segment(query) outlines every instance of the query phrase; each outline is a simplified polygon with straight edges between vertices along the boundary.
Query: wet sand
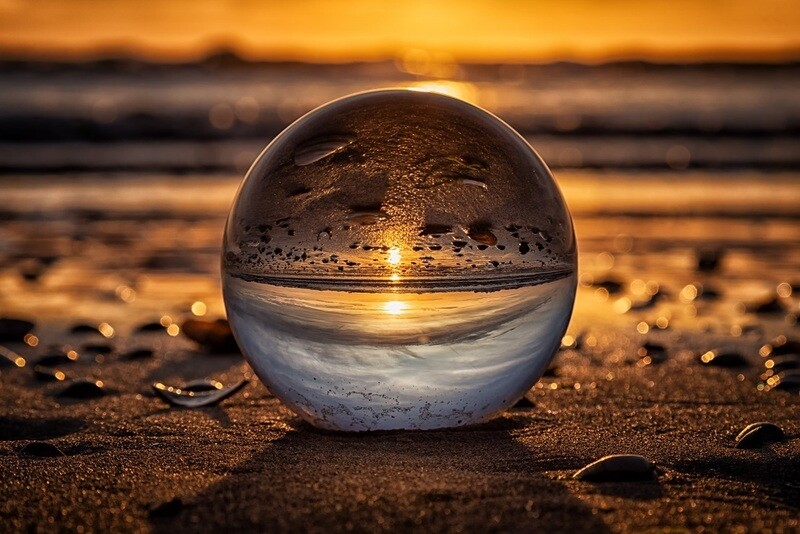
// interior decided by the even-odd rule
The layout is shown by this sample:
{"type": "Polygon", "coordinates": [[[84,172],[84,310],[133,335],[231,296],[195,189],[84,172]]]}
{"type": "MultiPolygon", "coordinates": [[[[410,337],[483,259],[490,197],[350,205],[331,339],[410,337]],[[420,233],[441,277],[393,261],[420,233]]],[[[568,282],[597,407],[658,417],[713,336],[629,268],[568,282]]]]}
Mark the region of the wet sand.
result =
{"type": "Polygon", "coordinates": [[[9,199],[1,224],[0,315],[34,320],[36,340],[0,343],[27,359],[25,367],[0,367],[0,531],[36,531],[312,530],[475,530],[646,531],[650,530],[793,531],[800,528],[800,397],[796,391],[765,390],[763,344],[781,334],[797,339],[800,216],[795,177],[768,175],[774,196],[735,195],[736,185],[753,184],[753,177],[704,175],[684,176],[684,189],[647,196],[639,176],[556,173],[574,214],[579,243],[581,284],[570,332],[580,343],[559,351],[553,368],[528,394],[535,407],[509,410],[503,417],[481,426],[454,430],[349,435],[323,432],[306,425],[269,393],[238,354],[208,354],[174,328],[136,329],[148,323],[180,324],[200,311],[206,320],[224,316],[219,287],[218,254],[224,217],[238,177],[199,177],[176,186],[167,178],[61,178],[47,184],[6,177],[2,186],[9,199]],[[252,381],[243,391],[213,408],[171,408],[152,393],[150,383],[178,384],[207,377],[231,384],[245,375],[252,381]],[[657,481],[589,483],[571,479],[576,470],[606,454],[640,453],[658,465],[657,481]],[[92,376],[102,381],[107,395],[93,400],[60,397],[66,383],[39,381],[32,372],[36,359],[67,345],[78,350],[78,361],[59,367],[72,376],[92,376]],[[735,449],[736,433],[755,421],[770,421],[784,428],[786,440],[756,449],[735,449]],[[742,355],[745,364],[734,368],[702,364],[700,354],[717,347],[742,355]],[[32,456],[21,451],[32,442],[49,442],[65,454],[57,457],[32,456]],[[766,302],[781,283],[796,284],[793,294],[755,313],[753,303],[766,302]],[[74,325],[111,324],[114,334],[72,332],[74,325]],[[132,360],[125,354],[136,348],[153,348],[153,357],[132,360]],[[146,210],[135,195],[149,197],[146,210]]]}

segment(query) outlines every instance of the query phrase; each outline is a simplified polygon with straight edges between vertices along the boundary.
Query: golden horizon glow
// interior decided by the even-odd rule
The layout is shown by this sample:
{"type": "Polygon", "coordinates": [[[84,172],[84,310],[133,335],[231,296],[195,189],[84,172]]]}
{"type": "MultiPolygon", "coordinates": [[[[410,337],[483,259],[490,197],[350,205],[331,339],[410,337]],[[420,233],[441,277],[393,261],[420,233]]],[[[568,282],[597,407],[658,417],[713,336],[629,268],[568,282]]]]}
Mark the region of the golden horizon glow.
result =
{"type": "Polygon", "coordinates": [[[398,315],[405,311],[408,307],[408,303],[401,301],[387,301],[383,306],[384,311],[389,314],[394,315],[398,315]]]}
{"type": "Polygon", "coordinates": [[[800,11],[792,0],[726,0],[655,2],[614,1],[610,2],[542,0],[538,2],[511,0],[500,3],[483,0],[464,2],[453,0],[412,1],[399,3],[358,0],[286,2],[239,0],[235,3],[212,0],[180,0],[143,4],[129,0],[36,0],[0,0],[0,49],[8,55],[82,58],[124,54],[159,60],[194,60],[220,49],[230,49],[248,59],[298,60],[328,62],[401,58],[405,63],[434,66],[430,76],[442,77],[439,71],[453,69],[453,63],[475,61],[604,61],[616,59],[699,60],[718,59],[751,60],[786,60],[800,57],[800,11]]]}

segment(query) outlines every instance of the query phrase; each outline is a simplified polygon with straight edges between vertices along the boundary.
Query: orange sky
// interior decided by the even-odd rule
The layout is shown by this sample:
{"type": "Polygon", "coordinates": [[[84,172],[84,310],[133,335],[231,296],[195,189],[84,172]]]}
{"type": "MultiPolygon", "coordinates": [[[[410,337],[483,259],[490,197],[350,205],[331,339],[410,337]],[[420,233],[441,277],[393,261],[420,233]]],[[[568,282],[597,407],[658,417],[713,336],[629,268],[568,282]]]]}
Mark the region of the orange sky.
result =
{"type": "Polygon", "coordinates": [[[225,45],[250,58],[340,61],[391,58],[413,48],[467,61],[536,61],[566,59],[590,61],[623,58],[695,60],[710,59],[800,59],[800,3],[796,0],[684,0],[662,1],[632,0],[537,0],[399,0],[393,1],[343,0],[338,2],[311,0],[0,0],[0,47],[8,55],[93,56],[122,51],[145,57],[164,59],[192,59],[225,45]]]}

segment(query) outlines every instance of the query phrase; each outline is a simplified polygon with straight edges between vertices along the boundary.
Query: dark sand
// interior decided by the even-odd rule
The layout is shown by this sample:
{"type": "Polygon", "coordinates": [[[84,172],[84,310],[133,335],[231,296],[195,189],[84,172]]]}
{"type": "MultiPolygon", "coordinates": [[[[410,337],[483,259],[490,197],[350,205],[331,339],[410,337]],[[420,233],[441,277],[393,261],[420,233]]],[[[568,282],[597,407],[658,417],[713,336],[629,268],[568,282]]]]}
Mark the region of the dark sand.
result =
{"type": "MultiPolygon", "coordinates": [[[[136,333],[134,327],[168,314],[179,324],[197,299],[207,303],[207,319],[223,316],[216,269],[221,225],[236,179],[204,183],[203,189],[227,192],[210,206],[144,213],[128,210],[123,180],[109,207],[98,194],[95,209],[76,210],[65,203],[42,214],[35,205],[47,200],[21,180],[12,188],[20,211],[6,214],[0,229],[6,247],[0,279],[0,315],[35,319],[38,346],[4,343],[29,359],[24,369],[0,368],[0,531],[235,531],[307,530],[530,531],[799,531],[800,523],[800,397],[795,393],[758,390],[764,365],[757,348],[778,333],[797,338],[797,294],[780,302],[786,311],[766,314],[744,313],[740,304],[768,297],[779,281],[798,281],[798,213],[771,217],[609,215],[586,209],[576,214],[582,271],[596,278],[614,277],[623,283],[622,291],[607,298],[596,286],[582,286],[570,333],[584,332],[582,347],[560,351],[555,376],[546,376],[529,394],[536,407],[512,410],[490,424],[456,430],[349,435],[320,432],[297,419],[255,379],[240,393],[215,408],[181,409],[167,406],[150,392],[151,382],[177,383],[206,376],[230,383],[251,371],[239,355],[206,355],[181,334],[174,337],[163,331],[136,333]],[[38,382],[31,371],[36,356],[48,353],[50,344],[76,346],[85,362],[62,367],[71,374],[101,378],[109,394],[98,400],[69,400],[56,396],[65,384],[38,382]],[[640,453],[658,464],[658,481],[590,483],[570,479],[575,470],[606,454],[640,453]],[[734,438],[743,426],[756,421],[772,421],[785,429],[787,440],[754,450],[734,449],[734,438]],[[658,280],[664,298],[651,307],[625,312],[621,298],[637,299],[630,284],[636,280],[658,280]],[[749,364],[735,369],[703,366],[697,354],[717,346],[739,351],[749,364]],[[696,251],[710,245],[727,249],[717,269],[704,274],[696,269],[696,251]],[[722,297],[681,302],[681,289],[694,280],[719,289],[722,297]],[[19,451],[36,440],[52,443],[66,454],[61,457],[28,457],[19,451]],[[665,345],[666,361],[646,365],[636,351],[645,340],[665,345]],[[73,324],[108,322],[116,329],[114,337],[69,333],[73,324]],[[34,257],[57,256],[34,282],[19,276],[34,257]],[[112,343],[115,352],[97,359],[81,347],[90,342],[112,343]],[[126,361],[119,355],[138,346],[156,349],[152,359],[126,361]],[[653,321],[668,316],[669,328],[637,333],[637,323],[653,321]],[[126,286],[136,292],[132,302],[123,301],[126,286]]],[[[566,176],[562,181],[569,202],[572,188],[578,178],[566,176]]],[[[165,194],[150,191],[157,207],[165,194]]]]}

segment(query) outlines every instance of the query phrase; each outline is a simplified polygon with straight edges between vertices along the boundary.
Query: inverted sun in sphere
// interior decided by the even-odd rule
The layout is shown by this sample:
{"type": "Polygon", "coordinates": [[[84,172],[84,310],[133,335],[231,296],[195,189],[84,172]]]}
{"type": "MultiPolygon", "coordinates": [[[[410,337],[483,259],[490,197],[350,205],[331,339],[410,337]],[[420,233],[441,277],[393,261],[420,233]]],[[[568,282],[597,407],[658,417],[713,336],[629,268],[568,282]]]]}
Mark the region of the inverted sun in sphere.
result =
{"type": "Polygon", "coordinates": [[[559,345],[570,317],[576,288],[576,248],[570,215],[548,168],[526,142],[504,122],[477,107],[449,96],[408,90],[383,90],[349,96],[316,109],[287,128],[261,154],[241,185],[227,222],[223,251],[223,285],[226,308],[235,335],[246,357],[272,393],[313,425],[333,430],[427,429],[480,423],[499,414],[520,398],[539,379],[559,345]]]}

